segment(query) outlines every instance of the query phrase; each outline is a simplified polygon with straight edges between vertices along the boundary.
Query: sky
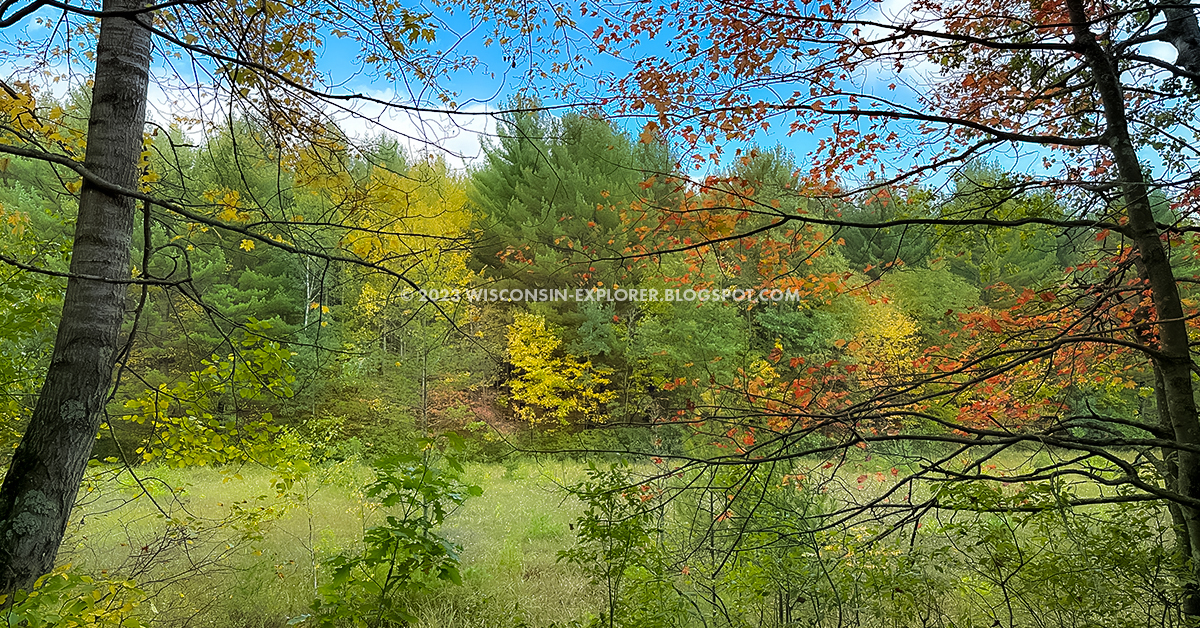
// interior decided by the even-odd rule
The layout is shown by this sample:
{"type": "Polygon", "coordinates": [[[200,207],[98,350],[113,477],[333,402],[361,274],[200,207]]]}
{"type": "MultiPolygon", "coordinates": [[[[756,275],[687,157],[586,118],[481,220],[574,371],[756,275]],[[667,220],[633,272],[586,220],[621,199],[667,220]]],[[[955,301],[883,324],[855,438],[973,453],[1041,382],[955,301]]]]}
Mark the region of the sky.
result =
{"type": "MultiPolygon", "coordinates": [[[[341,93],[360,93],[375,99],[325,108],[349,136],[369,140],[382,134],[396,139],[413,154],[432,153],[443,155],[454,167],[463,168],[475,162],[482,155],[481,139],[495,131],[494,117],[485,114],[499,106],[507,94],[502,80],[482,80],[481,76],[461,72],[451,77],[449,87],[461,94],[463,116],[446,113],[416,113],[384,107],[378,100],[412,104],[414,97],[399,90],[405,86],[376,80],[356,66],[357,49],[348,42],[328,35],[317,59],[317,70],[341,93]]],[[[92,70],[91,61],[77,53],[94,45],[77,36],[66,37],[59,21],[62,11],[45,7],[18,24],[0,30],[0,80],[33,82],[41,93],[62,102],[72,90],[82,89],[92,70]],[[70,48],[69,41],[78,44],[71,64],[61,54],[54,57],[22,54],[23,42],[44,42],[50,40],[61,49],[70,48]]],[[[177,125],[198,140],[202,127],[188,122],[192,119],[221,120],[227,117],[229,100],[213,91],[212,64],[204,61],[196,64],[187,59],[166,59],[159,48],[152,67],[148,117],[150,121],[164,126],[177,125]]],[[[493,51],[477,47],[485,57],[493,51]]],[[[470,27],[460,23],[455,28],[470,27]]]]}
{"type": "MultiPolygon", "coordinates": [[[[357,64],[358,50],[352,41],[325,34],[316,69],[341,93],[361,93],[374,100],[353,102],[343,110],[328,109],[347,134],[364,140],[383,134],[396,138],[411,154],[431,153],[443,155],[454,167],[465,168],[477,162],[482,153],[481,140],[495,133],[495,118],[487,114],[504,107],[510,97],[524,86],[520,77],[554,60],[549,57],[509,60],[498,47],[484,45],[492,34],[489,28],[462,12],[430,18],[438,33],[433,47],[480,59],[477,68],[449,73],[443,81],[460,105],[461,115],[436,112],[418,113],[382,106],[383,101],[430,104],[428,96],[401,81],[383,81],[357,64]]],[[[181,115],[218,120],[225,118],[223,100],[214,94],[206,67],[193,67],[185,61],[171,61],[171,66],[160,56],[153,71],[159,80],[151,89],[151,119],[164,125],[176,122],[181,115]]],[[[23,22],[0,32],[0,45],[11,52],[0,52],[0,77],[10,76],[15,68],[30,61],[13,57],[17,39],[40,40],[48,37],[58,11],[46,7],[23,22]]],[[[761,145],[781,144],[800,159],[815,146],[816,138],[803,135],[789,136],[777,127],[756,137],[761,145]]],[[[873,8],[874,16],[893,18],[906,16],[910,0],[883,0],[873,8]]],[[[592,73],[620,72],[628,68],[628,64],[606,55],[589,56],[592,73]]],[[[77,86],[90,69],[82,58],[79,67],[71,80],[47,85],[48,91],[60,98],[73,86],[77,86]]],[[[925,84],[932,71],[931,67],[911,66],[904,71],[915,86],[925,84]]],[[[1147,44],[1144,53],[1171,60],[1175,51],[1165,43],[1147,44]]],[[[1023,160],[1036,161],[1037,155],[1027,151],[1000,158],[1013,160],[1014,166],[1023,160]]],[[[868,76],[859,87],[867,91],[883,88],[868,76]]],[[[729,146],[721,165],[728,165],[736,149],[748,147],[729,146]]],[[[617,122],[636,134],[639,122],[617,122]]],[[[588,32],[593,25],[580,17],[579,28],[588,32]]],[[[556,104],[542,89],[544,104],[556,104]]],[[[60,61],[48,67],[58,71],[64,66],[60,61]]],[[[548,85],[533,84],[535,91],[548,85]]]]}

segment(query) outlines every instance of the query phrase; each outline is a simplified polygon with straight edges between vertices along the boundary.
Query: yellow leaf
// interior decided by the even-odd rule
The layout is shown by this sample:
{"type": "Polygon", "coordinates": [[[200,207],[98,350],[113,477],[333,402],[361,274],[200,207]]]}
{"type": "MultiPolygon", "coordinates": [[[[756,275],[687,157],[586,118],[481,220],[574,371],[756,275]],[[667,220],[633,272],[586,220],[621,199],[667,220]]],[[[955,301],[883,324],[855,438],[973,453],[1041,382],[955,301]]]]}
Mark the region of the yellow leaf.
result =
{"type": "Polygon", "coordinates": [[[255,245],[254,241],[247,239],[243,239],[240,244],[240,247],[242,250],[249,251],[253,250],[255,245]]]}

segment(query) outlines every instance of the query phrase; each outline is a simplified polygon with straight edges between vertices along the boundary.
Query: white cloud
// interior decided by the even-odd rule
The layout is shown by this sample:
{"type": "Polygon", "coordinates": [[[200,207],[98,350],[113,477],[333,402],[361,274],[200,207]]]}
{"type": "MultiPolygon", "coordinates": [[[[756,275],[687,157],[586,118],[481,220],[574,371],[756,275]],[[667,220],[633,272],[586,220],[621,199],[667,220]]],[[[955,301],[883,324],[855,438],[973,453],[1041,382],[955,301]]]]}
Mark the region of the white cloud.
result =
{"type": "Polygon", "coordinates": [[[365,140],[384,135],[395,139],[411,154],[430,154],[444,156],[452,167],[464,168],[472,164],[482,156],[481,138],[494,133],[496,119],[487,105],[477,104],[455,112],[421,111],[386,105],[382,103],[398,102],[392,90],[371,90],[364,93],[372,100],[359,100],[332,114],[341,129],[352,138],[365,140]]]}
{"type": "MultiPolygon", "coordinates": [[[[390,90],[370,90],[363,93],[368,98],[318,104],[352,141],[365,143],[382,136],[394,139],[411,155],[441,155],[453,168],[466,169],[482,156],[481,138],[495,131],[495,118],[486,104],[477,104],[457,112],[417,111],[405,107],[403,101],[396,99],[390,90]]],[[[200,141],[208,129],[221,127],[230,114],[228,96],[206,85],[186,84],[177,74],[174,79],[152,83],[149,95],[148,120],[164,126],[176,125],[196,141],[200,141]]]]}
{"type": "Polygon", "coordinates": [[[1174,46],[1166,42],[1155,41],[1144,44],[1137,47],[1138,52],[1143,55],[1161,60],[1168,63],[1174,63],[1177,58],[1178,53],[1174,46]]]}

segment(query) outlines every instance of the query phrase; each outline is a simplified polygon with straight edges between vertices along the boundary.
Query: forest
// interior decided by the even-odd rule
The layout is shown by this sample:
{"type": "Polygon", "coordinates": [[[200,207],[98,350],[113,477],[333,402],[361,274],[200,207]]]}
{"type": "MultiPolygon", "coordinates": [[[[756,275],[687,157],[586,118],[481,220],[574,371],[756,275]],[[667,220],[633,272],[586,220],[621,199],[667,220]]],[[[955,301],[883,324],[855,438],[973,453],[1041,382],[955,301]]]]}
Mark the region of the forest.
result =
{"type": "Polygon", "coordinates": [[[526,3],[195,0],[0,1],[0,569],[0,616],[8,626],[656,628],[1200,626],[1200,365],[1200,177],[1195,107],[1200,83],[1200,5],[1150,2],[970,3],[815,0],[526,3]]]}

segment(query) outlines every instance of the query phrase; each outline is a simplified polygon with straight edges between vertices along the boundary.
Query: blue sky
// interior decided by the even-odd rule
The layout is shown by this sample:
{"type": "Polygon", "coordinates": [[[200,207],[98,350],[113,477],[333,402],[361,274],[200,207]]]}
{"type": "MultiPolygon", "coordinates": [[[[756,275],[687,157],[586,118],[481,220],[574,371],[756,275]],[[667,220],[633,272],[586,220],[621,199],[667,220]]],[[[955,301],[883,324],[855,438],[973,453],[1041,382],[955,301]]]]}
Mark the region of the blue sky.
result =
{"type": "MultiPolygon", "coordinates": [[[[340,122],[349,133],[362,137],[384,133],[398,137],[410,150],[442,152],[458,167],[472,163],[480,154],[480,138],[494,132],[494,120],[484,114],[502,107],[517,90],[528,89],[538,94],[547,106],[561,102],[550,93],[551,82],[525,84],[528,71],[542,69],[555,60],[552,54],[512,60],[497,46],[484,44],[493,34],[489,25],[475,22],[462,11],[450,15],[438,9],[431,21],[439,34],[431,47],[477,57],[480,64],[472,71],[456,71],[446,76],[443,84],[456,94],[455,100],[466,115],[416,114],[386,108],[376,103],[362,102],[351,105],[358,115],[340,114],[340,122]]],[[[360,55],[355,42],[326,34],[317,67],[336,91],[361,93],[382,101],[439,106],[437,102],[401,81],[387,82],[354,61],[360,55]]],[[[221,101],[205,88],[204,69],[181,77],[182,84],[170,85],[172,72],[161,57],[156,64],[155,75],[164,81],[152,89],[153,117],[160,122],[169,122],[179,113],[221,118],[221,101]]],[[[7,76],[24,61],[11,57],[15,39],[40,40],[52,32],[37,21],[57,18],[61,11],[45,8],[23,23],[0,32],[0,44],[10,52],[0,54],[0,76],[7,76]]],[[[781,144],[803,163],[805,155],[815,146],[816,138],[802,135],[788,136],[783,131],[786,125],[777,125],[756,137],[759,144],[766,146],[781,144]]],[[[590,55],[589,73],[620,73],[629,69],[629,64],[609,55],[590,55]]],[[[998,159],[1023,168],[1039,159],[1036,150],[997,154],[998,159]]],[[[58,96],[79,83],[90,70],[83,62],[69,80],[52,85],[49,89],[58,96]]],[[[886,0],[877,7],[880,15],[895,15],[903,12],[908,0],[886,0]]],[[[1145,52],[1165,58],[1173,58],[1173,50],[1164,44],[1157,44],[1145,52]]],[[[859,88],[866,91],[882,89],[882,83],[870,77],[863,77],[859,88]]],[[[928,68],[915,67],[907,70],[919,86],[928,68]]],[[[642,121],[630,119],[617,123],[635,134],[642,121]]],[[[727,146],[723,163],[728,164],[737,150],[746,146],[727,146]]],[[[643,45],[642,52],[648,54],[659,52],[653,39],[643,45]]],[[[591,30],[595,24],[581,18],[578,27],[583,33],[591,30]]],[[[901,101],[916,102],[912,94],[899,96],[901,101]]],[[[186,63],[176,63],[175,69],[192,70],[186,63]]]]}

